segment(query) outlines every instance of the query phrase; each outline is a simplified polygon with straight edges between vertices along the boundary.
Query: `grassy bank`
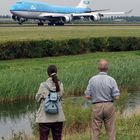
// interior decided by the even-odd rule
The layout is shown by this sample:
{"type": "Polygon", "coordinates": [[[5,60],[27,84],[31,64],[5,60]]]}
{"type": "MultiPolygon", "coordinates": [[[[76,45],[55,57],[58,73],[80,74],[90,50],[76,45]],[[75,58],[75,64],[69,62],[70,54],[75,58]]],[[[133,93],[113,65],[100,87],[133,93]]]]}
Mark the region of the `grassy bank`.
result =
{"type": "Polygon", "coordinates": [[[99,37],[139,37],[140,35],[140,26],[99,26],[73,26],[55,27],[26,27],[22,26],[10,27],[10,24],[9,27],[4,27],[0,28],[0,42],[3,41],[7,41],[26,40],[44,40],[49,39],[60,40],[77,38],[82,38],[99,37]]]}
{"type": "Polygon", "coordinates": [[[97,73],[97,62],[103,58],[109,60],[110,64],[110,69],[109,74],[117,80],[118,84],[121,89],[135,89],[139,88],[140,74],[139,72],[140,68],[140,54],[139,50],[134,52],[125,52],[107,53],[109,52],[101,53],[94,53],[82,55],[74,56],[68,56],[48,58],[34,59],[26,59],[7,61],[0,61],[0,78],[2,82],[0,82],[0,101],[2,102],[11,100],[10,101],[22,99],[28,99],[34,97],[35,93],[36,93],[40,83],[48,78],[47,77],[46,70],[48,65],[54,64],[58,67],[60,80],[64,83],[65,91],[65,96],[79,95],[83,95],[83,93],[87,85],[89,78],[93,75],[97,73]]]}
{"type": "MultiPolygon", "coordinates": [[[[137,116],[130,118],[125,119],[120,117],[119,115],[116,120],[116,127],[117,131],[116,140],[139,140],[140,136],[140,117],[138,116],[137,116]]],[[[75,133],[64,136],[63,140],[91,140],[91,134],[92,132],[90,128],[86,130],[81,133],[75,133]]],[[[105,135],[105,130],[103,129],[100,136],[100,140],[107,140],[106,133],[105,135]]]]}
{"type": "MultiPolygon", "coordinates": [[[[140,136],[140,117],[136,116],[138,117],[135,116],[135,117],[125,119],[120,117],[117,118],[116,123],[116,128],[117,132],[116,136],[116,140],[139,140],[140,136]]],[[[91,140],[92,134],[91,128],[90,127],[86,127],[85,130],[82,130],[79,132],[76,131],[71,133],[72,132],[66,133],[68,134],[64,133],[63,136],[63,140],[91,140]]],[[[29,137],[22,133],[18,133],[13,135],[13,138],[9,139],[12,140],[20,140],[18,139],[27,140],[38,140],[38,136],[29,137]]],[[[101,132],[100,139],[101,140],[107,140],[106,133],[105,134],[105,129],[103,128],[101,132]]]]}
{"type": "MultiPolygon", "coordinates": [[[[135,117],[125,119],[120,116],[117,116],[116,123],[116,129],[117,131],[116,140],[139,140],[140,136],[140,117],[138,116],[133,116],[135,117]]],[[[88,129],[80,133],[76,132],[72,134],[65,135],[63,139],[64,140],[91,140],[91,138],[92,132],[90,128],[88,128],[88,129]]],[[[106,133],[105,134],[105,129],[104,129],[101,131],[100,140],[107,140],[106,133]]]]}
{"type": "MultiPolygon", "coordinates": [[[[116,120],[116,128],[117,132],[116,136],[116,140],[139,140],[140,136],[140,117],[138,116],[134,116],[131,118],[127,118],[125,119],[119,116],[118,116],[116,120]]],[[[70,132],[66,134],[64,132],[63,136],[63,140],[91,140],[92,135],[92,131],[90,127],[86,127],[85,129],[80,131],[81,132],[77,132],[75,129],[75,132],[70,132]]],[[[105,128],[103,128],[101,132],[100,139],[101,140],[107,140],[106,134],[105,132],[105,128]]],[[[37,136],[33,137],[25,140],[38,140],[37,136]]]]}
{"type": "MultiPolygon", "coordinates": [[[[135,117],[125,119],[121,118],[117,118],[116,122],[117,128],[116,126],[117,130],[116,140],[139,140],[140,136],[140,118],[139,116],[135,116],[135,117]]],[[[92,135],[91,127],[90,129],[89,127],[85,129],[85,131],[71,133],[67,134],[63,134],[63,140],[91,140],[91,133],[92,135]]],[[[18,139],[27,140],[38,140],[38,137],[36,136],[30,138],[30,137],[24,135],[24,133],[22,136],[22,133],[18,133],[20,134],[17,134],[12,138],[9,140],[20,140],[18,139]]],[[[104,129],[101,131],[100,140],[107,140],[106,134],[105,133],[105,129],[104,129]]]]}
{"type": "MultiPolygon", "coordinates": [[[[66,117],[66,121],[64,125],[63,138],[63,140],[91,140],[91,133],[92,135],[91,126],[91,105],[87,106],[85,104],[86,102],[84,103],[82,98],[73,98],[72,100],[69,98],[68,98],[63,101],[64,110],[66,117]]],[[[130,140],[134,139],[135,140],[139,140],[140,136],[140,117],[138,116],[134,116],[130,118],[123,118],[120,113],[120,107],[125,104],[127,98],[127,94],[124,93],[123,92],[119,101],[115,103],[116,109],[117,110],[116,117],[116,122],[117,136],[117,140],[130,140]]],[[[38,135],[37,124],[34,124],[33,130],[35,136],[31,138],[28,138],[30,137],[25,135],[21,133],[20,133],[16,135],[10,140],[18,140],[21,138],[23,138],[23,140],[38,140],[38,135]]],[[[105,131],[104,127],[101,132],[100,139],[101,140],[107,140],[105,132],[105,131]]],[[[34,123],[34,119],[33,122],[34,123]]]]}

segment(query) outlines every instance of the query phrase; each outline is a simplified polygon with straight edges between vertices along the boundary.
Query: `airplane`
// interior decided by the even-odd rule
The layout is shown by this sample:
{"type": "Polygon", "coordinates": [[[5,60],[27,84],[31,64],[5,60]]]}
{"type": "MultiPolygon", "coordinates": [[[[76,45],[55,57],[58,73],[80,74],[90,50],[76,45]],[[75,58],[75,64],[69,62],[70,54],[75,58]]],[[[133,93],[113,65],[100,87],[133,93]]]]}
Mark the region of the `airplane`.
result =
{"type": "Polygon", "coordinates": [[[105,15],[123,15],[128,14],[133,11],[131,10],[127,12],[104,12],[110,9],[94,10],[93,10],[90,8],[91,4],[91,0],[81,0],[77,7],[71,7],[52,5],[45,2],[32,1],[28,0],[22,0],[20,1],[19,1],[10,8],[10,11],[12,15],[12,19],[16,21],[20,24],[21,24],[29,19],[38,20],[38,26],[43,26],[46,20],[47,21],[49,26],[60,25],[64,25],[65,23],[69,23],[75,20],[86,19],[90,21],[96,21],[101,20],[101,18],[105,15]]]}

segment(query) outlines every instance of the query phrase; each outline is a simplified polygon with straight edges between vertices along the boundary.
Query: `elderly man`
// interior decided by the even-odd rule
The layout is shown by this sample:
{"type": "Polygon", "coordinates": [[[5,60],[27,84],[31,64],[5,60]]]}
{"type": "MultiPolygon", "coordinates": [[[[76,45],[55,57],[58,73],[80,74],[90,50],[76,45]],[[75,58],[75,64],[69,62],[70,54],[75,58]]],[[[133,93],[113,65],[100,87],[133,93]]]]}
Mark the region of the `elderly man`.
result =
{"type": "Polygon", "coordinates": [[[99,140],[99,136],[101,127],[102,127],[102,123],[104,123],[106,131],[108,138],[108,140],[115,140],[115,109],[113,105],[114,100],[118,100],[119,98],[120,93],[116,82],[113,78],[107,75],[108,67],[108,62],[105,60],[100,60],[98,68],[100,72],[99,73],[98,75],[92,77],[89,81],[89,83],[85,92],[85,94],[86,98],[91,100],[93,105],[92,113],[92,124],[93,136],[92,140],[99,140]]]}

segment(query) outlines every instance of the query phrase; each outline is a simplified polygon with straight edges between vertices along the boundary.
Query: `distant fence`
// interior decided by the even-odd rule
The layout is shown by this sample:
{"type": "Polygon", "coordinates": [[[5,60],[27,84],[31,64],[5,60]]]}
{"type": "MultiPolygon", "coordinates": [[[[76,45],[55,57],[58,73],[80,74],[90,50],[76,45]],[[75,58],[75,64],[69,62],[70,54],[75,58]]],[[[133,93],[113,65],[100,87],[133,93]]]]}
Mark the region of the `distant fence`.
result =
{"type": "Polygon", "coordinates": [[[5,60],[19,58],[29,58],[44,57],[53,56],[72,55],[81,54],[91,52],[97,52],[95,51],[105,52],[110,51],[108,52],[115,51],[129,51],[140,50],[140,37],[102,37],[98,38],[94,38],[80,39],[60,40],[62,41],[52,40],[34,40],[20,41],[16,41],[0,42],[0,60],[5,60]]]}

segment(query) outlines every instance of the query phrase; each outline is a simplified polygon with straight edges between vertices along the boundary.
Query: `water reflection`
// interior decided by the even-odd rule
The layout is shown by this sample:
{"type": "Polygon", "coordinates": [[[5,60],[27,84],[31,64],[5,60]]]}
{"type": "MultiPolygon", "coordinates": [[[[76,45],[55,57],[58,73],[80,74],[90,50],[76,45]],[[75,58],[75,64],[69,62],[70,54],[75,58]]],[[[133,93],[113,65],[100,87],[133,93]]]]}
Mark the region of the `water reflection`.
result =
{"type": "Polygon", "coordinates": [[[138,90],[137,92],[133,92],[129,93],[129,97],[127,102],[125,106],[125,108],[123,112],[123,116],[126,117],[131,117],[133,115],[140,115],[140,93],[138,90]]]}
{"type": "Polygon", "coordinates": [[[34,112],[35,108],[35,106],[33,102],[24,102],[20,103],[10,104],[8,103],[4,105],[0,105],[0,137],[6,137],[7,139],[11,137],[12,133],[12,131],[17,132],[23,132],[27,134],[31,134],[32,133],[31,124],[30,118],[32,117],[32,113],[34,112]]]}

